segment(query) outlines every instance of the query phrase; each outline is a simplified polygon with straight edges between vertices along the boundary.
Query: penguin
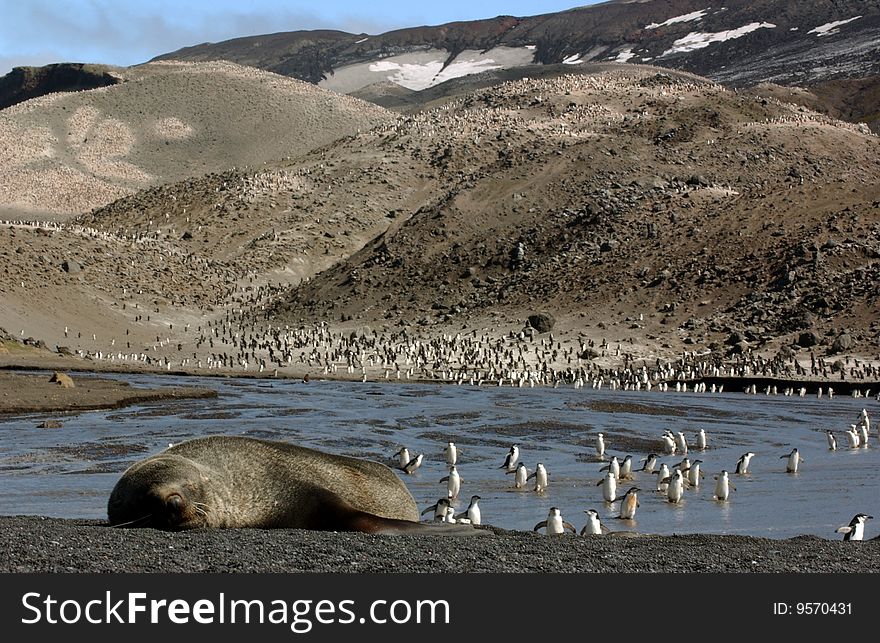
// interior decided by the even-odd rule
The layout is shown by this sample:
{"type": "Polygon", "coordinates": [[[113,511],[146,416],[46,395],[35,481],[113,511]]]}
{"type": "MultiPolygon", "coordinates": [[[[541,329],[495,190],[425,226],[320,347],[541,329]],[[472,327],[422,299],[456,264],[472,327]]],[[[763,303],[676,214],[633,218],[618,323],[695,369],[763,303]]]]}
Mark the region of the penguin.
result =
{"type": "Polygon", "coordinates": [[[563,534],[566,529],[570,529],[573,533],[577,534],[577,530],[569,523],[562,518],[560,510],[556,507],[551,507],[549,511],[547,519],[536,524],[532,531],[537,531],[542,527],[546,528],[545,534],[550,535],[556,535],[563,534]]]}
{"type": "Polygon", "coordinates": [[[747,474],[751,459],[756,455],[752,452],[747,453],[742,455],[737,462],[735,470],[735,474],[742,475],[747,474]]]}
{"type": "Polygon", "coordinates": [[[604,439],[604,434],[600,432],[596,435],[595,442],[595,446],[597,455],[600,459],[604,459],[604,456],[606,447],[604,439]]]}
{"type": "Polygon", "coordinates": [[[688,447],[687,442],[685,436],[683,432],[678,432],[675,440],[676,448],[685,456],[688,452],[688,447]]]}
{"type": "Polygon", "coordinates": [[[732,485],[729,480],[729,475],[726,470],[722,470],[720,474],[715,477],[716,482],[714,496],[717,501],[727,501],[729,497],[730,489],[736,490],[735,486],[732,485]]]}
{"type": "Polygon", "coordinates": [[[515,473],[515,480],[514,487],[519,489],[524,487],[529,477],[528,470],[524,463],[519,462],[515,470],[505,472],[508,474],[515,473]]]}
{"type": "Polygon", "coordinates": [[[631,487],[624,496],[621,503],[619,519],[628,520],[633,520],[635,517],[636,509],[640,506],[638,500],[638,492],[641,490],[637,487],[631,487]]]}
{"type": "Polygon", "coordinates": [[[478,503],[482,498],[479,496],[475,495],[471,497],[468,508],[464,511],[454,516],[457,520],[466,519],[468,520],[470,524],[477,525],[481,525],[481,511],[478,503]]]}
{"type": "Polygon", "coordinates": [[[836,529],[836,533],[840,533],[844,534],[843,541],[853,540],[863,541],[865,522],[869,519],[873,519],[873,516],[867,515],[863,513],[860,513],[855,515],[847,526],[843,526],[836,529]]]}
{"type": "Polygon", "coordinates": [[[447,515],[450,511],[450,502],[448,498],[440,498],[435,504],[428,507],[420,514],[424,515],[432,511],[434,512],[434,522],[441,522],[445,521],[447,515]]]}
{"type": "Polygon", "coordinates": [[[826,435],[829,447],[829,450],[836,451],[837,449],[837,443],[836,439],[834,435],[831,430],[826,430],[826,435]]]}
{"type": "Polygon", "coordinates": [[[846,431],[848,439],[849,446],[852,448],[857,448],[861,441],[859,432],[856,429],[856,425],[850,425],[851,429],[846,431]]]}
{"type": "Polygon", "coordinates": [[[859,425],[858,429],[860,441],[859,443],[861,447],[866,448],[868,447],[868,441],[869,435],[868,426],[863,423],[859,425]]]}
{"type": "Polygon", "coordinates": [[[790,454],[780,456],[780,459],[787,459],[786,472],[791,473],[797,473],[800,462],[804,461],[800,456],[797,448],[793,448],[790,454]]]}
{"type": "Polygon", "coordinates": [[[606,475],[596,486],[602,486],[602,491],[604,500],[609,503],[613,503],[617,497],[617,482],[616,477],[612,471],[609,471],[606,475]]]}
{"type": "Polygon", "coordinates": [[[667,493],[667,500],[671,503],[679,503],[683,495],[684,485],[684,478],[681,470],[676,469],[668,480],[667,493]]]}
{"type": "Polygon", "coordinates": [[[545,467],[542,463],[538,463],[534,472],[526,478],[528,479],[535,477],[536,481],[534,489],[535,492],[541,493],[545,490],[549,483],[548,480],[548,473],[545,467]]]}
{"type": "Polygon", "coordinates": [[[584,511],[587,515],[587,522],[581,531],[579,535],[602,535],[603,533],[607,533],[608,530],[601,524],[598,512],[592,509],[584,511]]]}
{"type": "Polygon", "coordinates": [[[618,478],[620,480],[630,480],[633,478],[632,471],[632,456],[628,454],[620,464],[618,478]]]}
{"type": "Polygon", "coordinates": [[[661,463],[659,470],[652,472],[653,474],[658,476],[657,491],[660,492],[666,492],[668,486],[668,482],[666,482],[670,476],[670,471],[668,467],[665,463],[661,463]]]}
{"type": "Polygon", "coordinates": [[[616,455],[612,457],[608,465],[603,466],[599,471],[608,471],[614,474],[615,478],[619,479],[620,475],[620,464],[616,455]]]}
{"type": "Polygon", "coordinates": [[[697,448],[701,451],[705,451],[707,448],[707,435],[704,429],[702,428],[696,433],[696,438],[697,448]]]}
{"type": "Polygon", "coordinates": [[[682,471],[687,473],[687,479],[690,485],[695,488],[699,486],[701,477],[704,477],[700,469],[700,465],[702,464],[703,460],[694,460],[691,464],[689,468],[682,471]]]}
{"type": "Polygon", "coordinates": [[[401,467],[401,470],[408,474],[414,473],[422,464],[424,458],[423,454],[419,454],[414,458],[413,458],[403,467],[401,467]]]}
{"type": "Polygon", "coordinates": [[[870,431],[870,419],[867,411],[864,407],[861,412],[859,421],[861,425],[865,426],[868,431],[870,431]]]}
{"type": "Polygon", "coordinates": [[[662,436],[663,448],[664,454],[671,455],[675,454],[677,446],[675,438],[671,432],[667,430],[662,436]]]}
{"type": "Polygon", "coordinates": [[[688,457],[684,457],[681,462],[677,463],[678,464],[673,465],[673,469],[677,469],[683,472],[687,471],[691,466],[691,462],[688,457]]]}
{"type": "Polygon", "coordinates": [[[456,445],[452,442],[448,442],[445,451],[445,460],[448,465],[453,465],[457,464],[458,452],[456,445]]]}
{"type": "Polygon", "coordinates": [[[655,468],[658,461],[658,455],[653,453],[647,456],[646,458],[642,458],[640,461],[645,462],[641,469],[636,470],[638,471],[644,471],[648,473],[653,473],[655,468]]]}
{"type": "Polygon", "coordinates": [[[399,469],[403,470],[409,462],[411,458],[409,450],[405,447],[401,447],[399,451],[393,454],[398,457],[399,469]]]}
{"type": "Polygon", "coordinates": [[[457,470],[455,465],[450,465],[449,474],[441,479],[440,482],[447,482],[447,496],[451,501],[457,498],[459,493],[462,480],[457,470]]]}
{"type": "Polygon", "coordinates": [[[511,446],[503,464],[499,468],[507,470],[509,472],[515,470],[519,456],[519,446],[515,444],[511,446]]]}

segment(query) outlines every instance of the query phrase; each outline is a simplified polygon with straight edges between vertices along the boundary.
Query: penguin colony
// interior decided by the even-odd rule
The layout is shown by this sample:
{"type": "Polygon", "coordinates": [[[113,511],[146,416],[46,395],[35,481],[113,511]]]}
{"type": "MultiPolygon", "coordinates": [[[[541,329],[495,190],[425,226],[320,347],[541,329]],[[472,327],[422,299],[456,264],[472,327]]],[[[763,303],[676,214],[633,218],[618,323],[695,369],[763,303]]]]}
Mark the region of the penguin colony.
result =
{"type": "MultiPolygon", "coordinates": [[[[689,457],[687,436],[682,432],[675,434],[667,431],[659,438],[666,456],[684,456],[678,463],[661,462],[659,454],[651,453],[639,459],[643,466],[632,469],[633,455],[626,455],[622,460],[613,454],[597,472],[605,474],[594,486],[601,487],[601,498],[609,506],[620,501],[617,519],[634,525],[640,496],[672,504],[680,504],[689,492],[698,489],[706,475],[702,470],[703,460],[689,457]],[[641,478],[641,486],[633,485],[621,496],[620,484],[641,478]]],[[[454,523],[482,524],[482,514],[479,505],[480,495],[472,496],[467,509],[456,514],[453,508],[463,481],[456,467],[459,449],[450,441],[445,450],[449,474],[439,481],[447,483],[447,494],[423,511],[422,516],[433,512],[433,520],[454,523]]],[[[532,472],[520,458],[521,450],[519,444],[513,444],[498,469],[515,476],[513,488],[528,491],[527,482],[534,478],[533,492],[543,494],[550,484],[550,474],[545,464],[538,462],[532,472]]],[[[722,469],[714,476],[713,501],[726,504],[736,490],[734,478],[749,475],[755,452],[746,452],[733,464],[732,471],[722,469]]],[[[568,531],[578,535],[578,529],[563,517],[561,508],[553,506],[546,517],[534,526],[533,531],[543,530],[548,535],[561,535],[568,531]]],[[[871,429],[871,420],[866,409],[862,409],[860,416],[847,432],[851,448],[867,448],[871,429]]],[[[846,525],[840,527],[834,531],[843,535],[843,540],[864,540],[866,522],[874,517],[860,512],[846,525]]],[[[601,535],[615,531],[601,522],[599,512],[592,508],[584,510],[586,521],[579,535],[601,535]]],[[[780,455],[786,473],[797,474],[806,461],[795,446],[789,453],[780,455]]],[[[597,459],[605,461],[607,444],[604,434],[598,433],[593,437],[597,459]]],[[[709,437],[703,428],[694,434],[695,449],[702,452],[709,448],[709,437]]],[[[408,473],[404,460],[410,456],[408,450],[403,446],[394,456],[398,463],[398,469],[408,473]]],[[[833,432],[827,431],[829,450],[837,450],[837,442],[833,432]]]]}

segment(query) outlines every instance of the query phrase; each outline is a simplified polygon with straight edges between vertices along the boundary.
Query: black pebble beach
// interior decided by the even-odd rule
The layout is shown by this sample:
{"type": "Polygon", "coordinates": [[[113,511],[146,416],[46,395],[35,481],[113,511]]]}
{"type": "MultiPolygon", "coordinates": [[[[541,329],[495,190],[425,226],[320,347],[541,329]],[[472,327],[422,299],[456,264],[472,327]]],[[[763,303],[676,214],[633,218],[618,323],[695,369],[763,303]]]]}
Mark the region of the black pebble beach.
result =
{"type": "Polygon", "coordinates": [[[718,535],[551,537],[542,534],[484,529],[487,533],[477,537],[428,536],[386,536],[294,530],[217,529],[172,533],[149,529],[113,529],[100,521],[70,520],[30,516],[0,517],[0,572],[250,572],[428,572],[538,572],[612,572],[803,573],[880,572],[880,539],[850,542],[805,536],[784,540],[718,535]]]}

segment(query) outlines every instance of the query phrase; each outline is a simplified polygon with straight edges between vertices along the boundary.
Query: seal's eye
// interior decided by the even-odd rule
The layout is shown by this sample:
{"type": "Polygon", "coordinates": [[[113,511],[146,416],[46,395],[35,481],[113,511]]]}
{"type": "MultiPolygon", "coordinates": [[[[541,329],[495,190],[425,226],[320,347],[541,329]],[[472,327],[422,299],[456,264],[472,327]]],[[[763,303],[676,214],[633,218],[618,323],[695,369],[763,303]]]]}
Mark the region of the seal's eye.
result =
{"type": "Polygon", "coordinates": [[[169,508],[177,512],[181,510],[183,504],[182,499],[179,494],[172,494],[167,498],[166,502],[169,508]]]}

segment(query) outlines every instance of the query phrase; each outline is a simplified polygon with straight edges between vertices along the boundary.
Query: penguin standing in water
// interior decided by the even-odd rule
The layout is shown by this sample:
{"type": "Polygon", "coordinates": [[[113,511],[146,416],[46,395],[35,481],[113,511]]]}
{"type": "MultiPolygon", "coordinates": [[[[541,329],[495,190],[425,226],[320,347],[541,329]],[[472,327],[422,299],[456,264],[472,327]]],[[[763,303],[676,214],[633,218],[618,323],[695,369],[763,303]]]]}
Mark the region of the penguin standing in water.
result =
{"type": "Polygon", "coordinates": [[[685,436],[683,432],[678,432],[675,440],[676,448],[680,451],[682,455],[686,455],[688,452],[688,445],[685,436]]]}
{"type": "Polygon", "coordinates": [[[505,472],[508,474],[514,473],[515,479],[514,487],[518,489],[524,488],[530,476],[524,463],[519,462],[515,470],[505,472]]]}
{"type": "Polygon", "coordinates": [[[633,478],[632,471],[632,456],[628,454],[620,464],[618,479],[621,480],[630,480],[633,478]]]}
{"type": "Polygon", "coordinates": [[[722,470],[720,474],[715,477],[716,482],[714,496],[717,501],[727,501],[729,497],[730,489],[736,490],[735,486],[732,485],[729,480],[729,475],[726,470],[722,470]]]}
{"type": "Polygon", "coordinates": [[[667,430],[662,436],[663,448],[664,453],[668,455],[672,455],[676,453],[676,448],[677,448],[675,436],[671,432],[667,430]]]}
{"type": "Polygon", "coordinates": [[[826,430],[826,435],[828,443],[829,450],[833,451],[837,451],[837,441],[834,435],[831,430],[826,430]]]}
{"type": "Polygon", "coordinates": [[[541,527],[546,528],[545,533],[548,535],[556,535],[563,534],[566,529],[568,529],[577,535],[575,527],[562,518],[560,510],[555,507],[551,507],[549,511],[547,519],[536,524],[532,531],[538,531],[541,527]]]}
{"type": "Polygon", "coordinates": [[[702,427],[696,435],[696,440],[697,448],[702,451],[707,450],[707,435],[704,429],[702,427]]]}
{"type": "Polygon", "coordinates": [[[613,503],[616,499],[617,487],[617,481],[616,477],[612,471],[609,471],[605,476],[596,486],[602,486],[602,491],[604,500],[609,503],[613,503]]]}
{"type": "Polygon", "coordinates": [[[644,462],[642,468],[636,471],[644,471],[648,473],[653,473],[656,466],[658,462],[658,455],[653,453],[642,459],[640,461],[644,462]]]}
{"type": "Polygon", "coordinates": [[[602,525],[597,511],[592,509],[584,511],[587,515],[587,522],[581,531],[579,535],[601,535],[610,531],[603,525],[602,525]]]}
{"type": "Polygon", "coordinates": [[[660,492],[666,492],[668,487],[668,480],[670,477],[670,471],[668,467],[665,463],[661,463],[659,470],[652,472],[653,474],[658,476],[657,491],[660,492]]]}
{"type": "Polygon", "coordinates": [[[511,446],[503,464],[498,468],[504,469],[508,472],[514,471],[516,467],[519,457],[519,446],[515,444],[511,446]]]}
{"type": "Polygon", "coordinates": [[[457,464],[458,452],[456,445],[452,442],[448,442],[445,451],[445,460],[448,465],[453,465],[457,464]]]}
{"type": "Polygon", "coordinates": [[[407,474],[411,474],[415,472],[422,464],[424,456],[423,454],[418,454],[416,457],[411,459],[405,466],[401,467],[401,470],[407,474]]]}
{"type": "Polygon", "coordinates": [[[864,537],[864,530],[865,522],[869,519],[873,519],[873,516],[870,516],[863,513],[860,513],[855,515],[848,525],[837,528],[835,532],[844,534],[843,540],[856,540],[861,541],[864,537]]]}
{"type": "Polygon", "coordinates": [[[628,520],[633,520],[635,517],[636,509],[640,506],[638,500],[638,492],[640,489],[636,487],[631,487],[624,496],[621,503],[619,519],[628,520]]]}
{"type": "Polygon", "coordinates": [[[682,471],[687,474],[687,479],[690,485],[695,488],[699,486],[700,480],[703,476],[700,466],[703,462],[702,460],[694,460],[688,469],[682,471]]]}
{"type": "Polygon", "coordinates": [[[403,470],[409,462],[411,458],[409,450],[405,447],[401,447],[394,455],[398,457],[399,469],[403,470]]]}
{"type": "Polygon", "coordinates": [[[679,503],[683,495],[684,487],[684,478],[681,469],[676,469],[668,480],[667,497],[668,502],[673,503],[679,503]]]}
{"type": "Polygon", "coordinates": [[[545,467],[542,463],[538,463],[534,472],[526,478],[527,480],[533,477],[536,479],[534,490],[535,492],[542,493],[547,487],[549,483],[548,477],[548,473],[545,467]]]}
{"type": "Polygon", "coordinates": [[[800,462],[804,461],[800,456],[797,448],[793,448],[793,450],[788,454],[780,456],[780,459],[787,459],[786,470],[789,473],[797,473],[799,466],[800,462]]]}
{"type": "Polygon", "coordinates": [[[450,465],[449,474],[441,479],[440,482],[447,482],[447,495],[450,500],[453,500],[457,498],[460,490],[461,478],[458,473],[455,465],[450,465]]]}
{"type": "Polygon", "coordinates": [[[604,439],[604,434],[600,432],[596,435],[595,444],[596,452],[599,459],[604,459],[604,456],[606,447],[604,439]]]}
{"type": "Polygon", "coordinates": [[[620,479],[620,464],[616,455],[612,457],[608,465],[603,466],[599,471],[608,471],[614,474],[615,478],[620,479]]]}
{"type": "Polygon", "coordinates": [[[749,452],[742,455],[737,462],[735,470],[735,473],[739,475],[744,475],[748,473],[748,469],[751,461],[755,454],[753,452],[749,452]]]}

